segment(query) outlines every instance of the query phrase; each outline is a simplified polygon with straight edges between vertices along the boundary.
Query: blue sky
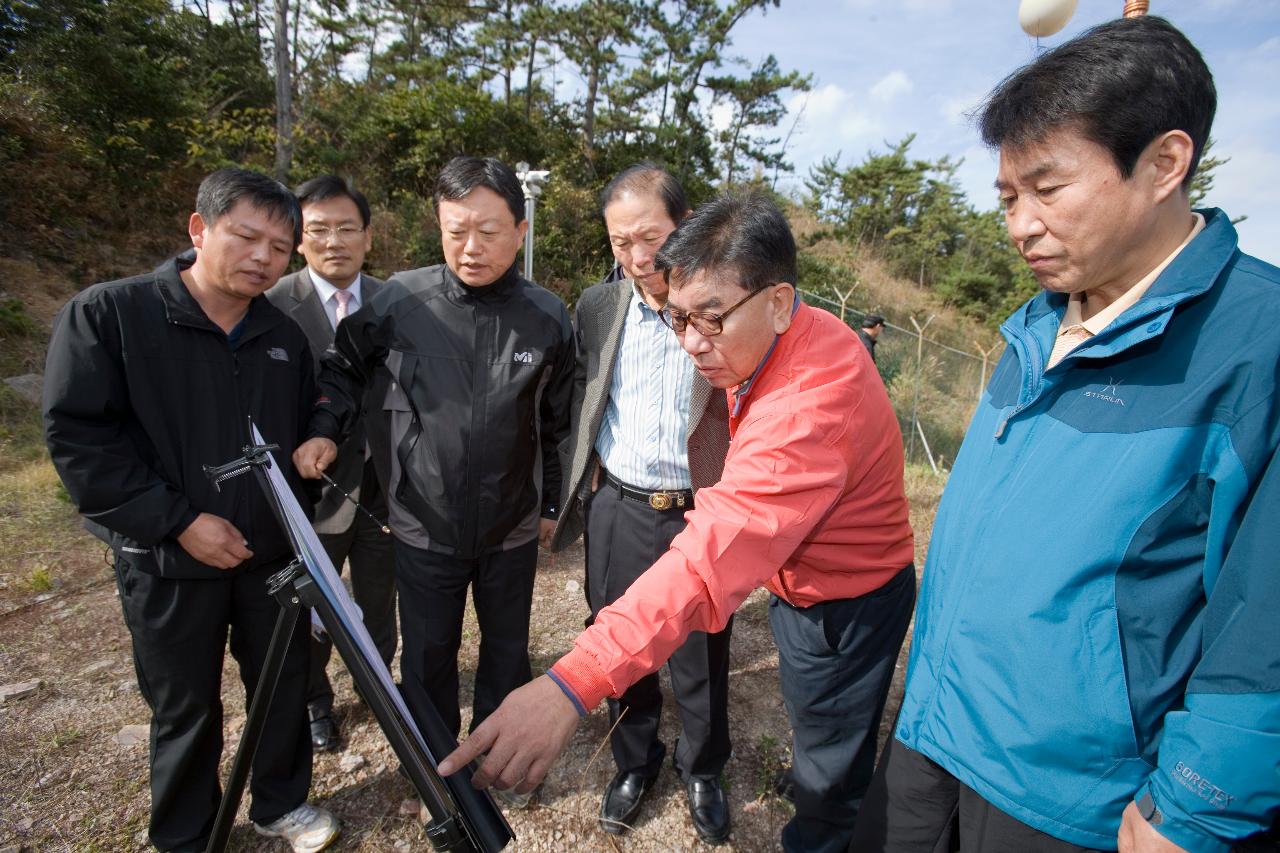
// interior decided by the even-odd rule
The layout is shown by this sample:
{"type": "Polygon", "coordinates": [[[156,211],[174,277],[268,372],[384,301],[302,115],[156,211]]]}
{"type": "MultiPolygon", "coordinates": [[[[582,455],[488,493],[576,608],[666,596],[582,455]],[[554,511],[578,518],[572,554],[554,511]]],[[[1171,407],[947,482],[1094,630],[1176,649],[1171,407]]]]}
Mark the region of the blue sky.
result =
{"type": "MultiPolygon", "coordinates": [[[[754,64],[772,51],[783,68],[813,73],[814,91],[790,99],[792,114],[804,109],[788,153],[797,173],[779,180],[779,190],[800,189],[809,165],[826,155],[843,152],[842,163],[850,164],[914,131],[913,155],[931,159],[946,154],[966,160],[958,175],[971,200],[983,207],[995,207],[995,158],[981,144],[966,115],[1003,76],[1037,56],[1037,41],[1025,35],[1017,24],[1017,0],[782,0],[781,8],[755,14],[735,28],[731,52],[754,64]]],[[[1209,203],[1248,220],[1238,225],[1242,250],[1280,265],[1280,127],[1280,3],[1275,0],[1152,0],[1151,9],[1179,26],[1201,50],[1215,76],[1220,101],[1214,126],[1215,154],[1232,160],[1217,170],[1209,203]]],[[[1040,49],[1051,47],[1096,24],[1120,14],[1124,0],[1080,0],[1075,16],[1062,32],[1040,41],[1040,49]]],[[[790,118],[780,127],[783,134],[791,125],[790,118]]]]}

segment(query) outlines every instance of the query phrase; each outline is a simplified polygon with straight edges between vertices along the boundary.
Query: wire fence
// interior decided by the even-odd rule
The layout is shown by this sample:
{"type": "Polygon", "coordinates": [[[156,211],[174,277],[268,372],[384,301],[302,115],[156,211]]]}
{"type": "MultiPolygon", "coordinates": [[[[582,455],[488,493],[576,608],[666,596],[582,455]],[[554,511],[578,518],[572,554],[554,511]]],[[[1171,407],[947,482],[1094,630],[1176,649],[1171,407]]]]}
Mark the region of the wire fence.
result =
{"type": "MultiPolygon", "coordinates": [[[[895,410],[901,429],[907,461],[928,464],[936,470],[949,468],[958,451],[965,431],[1003,347],[999,344],[984,351],[976,345],[971,353],[927,336],[931,317],[910,317],[913,329],[886,322],[886,328],[877,341],[876,352],[877,366],[895,410]]],[[[804,301],[829,311],[856,330],[868,313],[807,290],[801,290],[804,301]]]]}

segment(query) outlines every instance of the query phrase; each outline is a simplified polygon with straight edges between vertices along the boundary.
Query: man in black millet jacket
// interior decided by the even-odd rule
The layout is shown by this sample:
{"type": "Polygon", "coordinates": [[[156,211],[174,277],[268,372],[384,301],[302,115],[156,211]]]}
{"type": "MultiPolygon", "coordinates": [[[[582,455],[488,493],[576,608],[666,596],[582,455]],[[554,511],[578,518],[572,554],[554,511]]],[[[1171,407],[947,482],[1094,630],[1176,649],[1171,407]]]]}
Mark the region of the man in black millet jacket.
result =
{"type": "Polygon", "coordinates": [[[294,455],[302,475],[316,477],[358,417],[363,390],[384,363],[395,380],[383,404],[390,431],[389,514],[396,541],[396,576],[403,644],[401,667],[405,697],[416,715],[432,704],[456,738],[461,726],[457,661],[467,590],[471,588],[481,633],[471,728],[483,721],[510,691],[529,681],[528,632],[538,543],[549,541],[560,500],[559,444],[567,437],[575,353],[570,318],[559,297],[517,275],[514,264],[526,228],[520,184],[509,168],[493,158],[456,157],[437,179],[434,202],[441,225],[445,264],[396,274],[337,330],[334,346],[322,361],[319,402],[311,420],[310,439],[294,455]]]}
{"type": "MultiPolygon", "coordinates": [[[[201,468],[236,459],[250,442],[250,418],[268,441],[280,444],[276,459],[298,490],[288,459],[301,437],[314,395],[313,360],[302,330],[261,295],[283,273],[296,242],[301,219],[296,199],[287,189],[264,175],[223,168],[202,182],[189,229],[196,254],[172,259],[152,273],[92,286],[74,297],[58,315],[49,347],[43,401],[46,435],[53,463],[90,530],[111,544],[124,619],[131,634],[139,687],[151,710],[151,840],[160,850],[200,850],[206,846],[220,798],[218,773],[222,744],[221,671],[228,638],[248,695],[260,676],[279,607],[266,591],[266,579],[292,557],[292,549],[253,477],[232,478],[215,490],[201,468]]],[[[337,834],[337,822],[329,813],[306,804],[312,765],[305,701],[307,667],[306,620],[298,620],[252,770],[250,817],[262,834],[284,837],[298,849],[319,849],[337,834]]]]}

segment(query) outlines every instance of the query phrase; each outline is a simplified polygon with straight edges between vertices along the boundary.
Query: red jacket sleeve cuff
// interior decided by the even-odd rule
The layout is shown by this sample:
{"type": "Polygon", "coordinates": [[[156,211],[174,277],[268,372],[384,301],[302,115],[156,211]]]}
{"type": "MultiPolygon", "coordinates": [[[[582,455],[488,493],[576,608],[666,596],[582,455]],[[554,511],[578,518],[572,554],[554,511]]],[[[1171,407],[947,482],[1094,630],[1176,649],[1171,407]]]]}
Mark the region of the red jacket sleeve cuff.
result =
{"type": "Polygon", "coordinates": [[[613,692],[602,670],[590,654],[576,646],[552,666],[550,673],[555,681],[587,712],[591,711],[613,692]]]}

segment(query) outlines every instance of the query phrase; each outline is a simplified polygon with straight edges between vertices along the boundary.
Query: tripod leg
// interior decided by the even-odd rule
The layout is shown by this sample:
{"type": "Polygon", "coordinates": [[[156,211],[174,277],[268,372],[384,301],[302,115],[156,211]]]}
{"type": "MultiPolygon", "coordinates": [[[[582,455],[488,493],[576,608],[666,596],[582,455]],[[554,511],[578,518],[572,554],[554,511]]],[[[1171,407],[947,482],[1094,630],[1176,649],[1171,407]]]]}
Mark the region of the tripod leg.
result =
{"type": "Polygon", "coordinates": [[[295,562],[287,569],[273,576],[269,584],[281,606],[269,645],[263,669],[251,701],[245,726],[223,795],[205,853],[220,853],[225,849],[241,800],[252,762],[257,749],[280,675],[283,669],[289,644],[301,609],[298,599],[291,586],[281,589],[276,582],[280,575],[291,571],[294,575],[300,569],[295,562]]]}

